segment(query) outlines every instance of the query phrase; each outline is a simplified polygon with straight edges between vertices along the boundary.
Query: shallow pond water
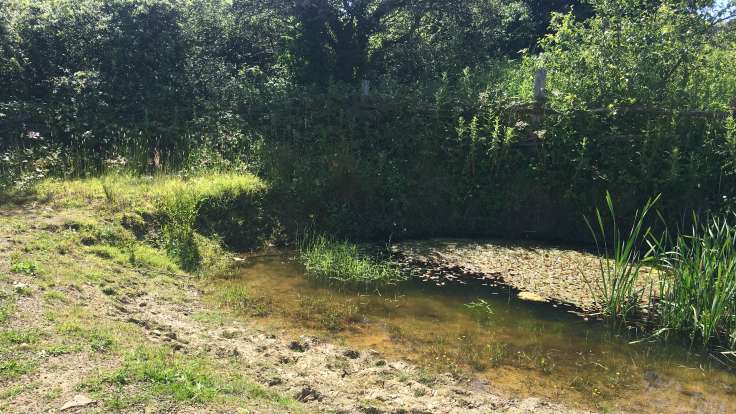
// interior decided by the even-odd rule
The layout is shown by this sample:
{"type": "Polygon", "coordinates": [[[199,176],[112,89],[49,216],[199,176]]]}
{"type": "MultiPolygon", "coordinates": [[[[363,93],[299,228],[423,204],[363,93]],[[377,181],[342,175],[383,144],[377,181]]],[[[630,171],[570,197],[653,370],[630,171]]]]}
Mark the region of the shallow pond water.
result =
{"type": "Polygon", "coordinates": [[[685,347],[654,342],[630,344],[630,339],[615,334],[603,323],[586,321],[551,305],[520,301],[504,291],[481,286],[436,286],[419,282],[406,284],[400,288],[378,292],[358,292],[338,289],[314,283],[304,277],[304,268],[285,254],[246,258],[238,278],[217,283],[212,296],[221,294],[234,286],[247,287],[250,299],[240,310],[244,316],[268,327],[282,329],[292,335],[317,335],[353,348],[375,350],[388,359],[403,359],[423,367],[429,372],[450,372],[470,379],[472,386],[487,386],[497,391],[522,396],[541,396],[576,407],[615,412],[663,412],[736,413],[736,375],[723,370],[707,357],[688,352],[685,347]]]}

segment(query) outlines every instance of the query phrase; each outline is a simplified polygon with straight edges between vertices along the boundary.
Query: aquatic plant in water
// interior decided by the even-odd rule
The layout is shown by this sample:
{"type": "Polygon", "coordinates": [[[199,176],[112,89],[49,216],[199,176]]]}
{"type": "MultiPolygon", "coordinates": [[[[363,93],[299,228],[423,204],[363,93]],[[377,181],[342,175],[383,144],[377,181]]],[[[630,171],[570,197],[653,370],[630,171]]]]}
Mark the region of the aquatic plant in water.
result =
{"type": "Polygon", "coordinates": [[[603,313],[617,321],[626,322],[627,318],[640,306],[644,293],[644,289],[640,288],[638,283],[641,267],[652,260],[651,249],[644,250],[644,242],[651,233],[651,229],[645,226],[645,218],[660,197],[656,197],[647,201],[642,209],[635,212],[632,224],[628,234],[623,234],[617,225],[616,216],[612,198],[610,193],[606,193],[606,203],[611,221],[611,233],[607,232],[603,217],[600,210],[596,209],[595,229],[586,216],[585,221],[594,239],[600,258],[600,279],[591,284],[587,281],[598,305],[603,313]]]}
{"type": "Polygon", "coordinates": [[[735,216],[730,214],[724,217],[713,217],[705,224],[699,225],[696,217],[690,234],[679,234],[671,251],[663,255],[662,265],[663,271],[660,278],[660,293],[661,299],[658,303],[658,317],[663,329],[673,330],[688,334],[692,340],[699,340],[704,346],[715,340],[726,344],[733,350],[736,344],[736,227],[732,223],[735,216]]]}
{"type": "Polygon", "coordinates": [[[381,260],[371,257],[353,244],[342,241],[334,241],[323,235],[305,237],[300,243],[299,256],[306,269],[307,276],[313,279],[355,287],[377,287],[395,285],[407,279],[396,263],[389,260],[381,260]]]}

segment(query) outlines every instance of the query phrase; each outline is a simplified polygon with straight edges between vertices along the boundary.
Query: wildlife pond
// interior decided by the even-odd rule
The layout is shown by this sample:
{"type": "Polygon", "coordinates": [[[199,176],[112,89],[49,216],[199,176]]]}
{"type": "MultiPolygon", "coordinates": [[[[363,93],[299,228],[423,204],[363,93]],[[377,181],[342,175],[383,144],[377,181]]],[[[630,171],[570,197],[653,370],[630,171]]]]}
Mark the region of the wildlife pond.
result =
{"type": "Polygon", "coordinates": [[[647,340],[613,330],[603,322],[586,320],[552,304],[521,301],[507,290],[472,283],[438,285],[415,280],[392,289],[362,291],[344,290],[311,281],[305,276],[304,268],[288,252],[246,257],[236,278],[215,283],[213,295],[238,287],[248,291],[248,303],[242,316],[266,328],[279,330],[294,336],[311,335],[363,352],[377,353],[387,360],[403,360],[426,369],[429,383],[432,374],[447,373],[465,378],[469,387],[485,387],[517,396],[537,396],[596,411],[736,413],[736,376],[712,358],[678,343],[666,343],[660,340],[647,340]]]}

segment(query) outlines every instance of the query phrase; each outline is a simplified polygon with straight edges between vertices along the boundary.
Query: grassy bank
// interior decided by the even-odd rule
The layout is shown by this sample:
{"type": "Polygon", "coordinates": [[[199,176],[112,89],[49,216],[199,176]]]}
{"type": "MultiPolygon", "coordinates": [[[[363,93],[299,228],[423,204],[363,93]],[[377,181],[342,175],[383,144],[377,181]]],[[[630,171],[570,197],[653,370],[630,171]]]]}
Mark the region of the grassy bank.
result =
{"type": "Polygon", "coordinates": [[[93,239],[104,242],[102,249],[109,249],[112,256],[120,257],[127,253],[130,261],[136,261],[145,257],[151,246],[161,248],[179,268],[197,273],[214,275],[228,270],[231,257],[223,247],[222,238],[227,236],[235,244],[256,247],[261,238],[261,214],[259,201],[267,187],[263,181],[252,175],[228,174],[208,174],[186,179],[175,176],[146,177],[123,174],[113,174],[97,178],[78,180],[45,180],[36,187],[36,197],[57,208],[73,209],[91,206],[105,213],[121,226],[108,235],[92,234],[93,239]],[[130,249],[136,246],[140,251],[130,249]]]}
{"type": "Polygon", "coordinates": [[[162,324],[154,326],[131,315],[140,309],[194,306],[192,290],[200,278],[228,272],[232,261],[219,239],[211,237],[210,228],[243,216],[226,214],[228,207],[256,197],[267,187],[261,180],[249,175],[214,174],[188,179],[173,176],[145,177],[114,175],[82,180],[48,180],[39,184],[32,192],[13,196],[2,205],[0,227],[0,412],[44,411],[50,407],[58,408],[76,394],[85,394],[95,400],[97,412],[176,410],[180,407],[193,407],[200,412],[239,407],[261,411],[298,411],[297,403],[271,392],[243,374],[234,360],[223,360],[202,349],[192,347],[162,324]],[[218,211],[219,218],[203,216],[218,211]]]}

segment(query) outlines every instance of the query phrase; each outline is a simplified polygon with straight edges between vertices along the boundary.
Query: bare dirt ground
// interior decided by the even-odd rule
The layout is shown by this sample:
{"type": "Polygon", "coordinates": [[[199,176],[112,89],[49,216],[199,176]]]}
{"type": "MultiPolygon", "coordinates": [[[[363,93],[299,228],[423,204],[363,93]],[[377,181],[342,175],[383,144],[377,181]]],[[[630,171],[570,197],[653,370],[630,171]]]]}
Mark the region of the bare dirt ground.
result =
{"type": "MultiPolygon", "coordinates": [[[[575,413],[562,405],[534,398],[517,399],[492,390],[489,384],[448,374],[428,377],[419,368],[400,361],[385,360],[373,350],[347,349],[309,337],[294,338],[258,327],[257,322],[243,322],[202,301],[199,280],[191,276],[132,266],[101,250],[79,244],[79,223],[92,220],[101,225],[110,219],[90,208],[54,209],[41,205],[4,206],[0,215],[0,304],[4,314],[0,321],[0,413],[38,413],[57,412],[80,396],[87,403],[62,412],[200,413],[263,412],[464,413],[575,413]],[[33,263],[36,268],[25,269],[18,263],[33,263]]],[[[514,261],[534,256],[533,251],[523,251],[514,261]]],[[[461,250],[447,258],[459,258],[468,252],[461,250]]],[[[478,256],[475,260],[480,267],[484,263],[478,256]]]]}

